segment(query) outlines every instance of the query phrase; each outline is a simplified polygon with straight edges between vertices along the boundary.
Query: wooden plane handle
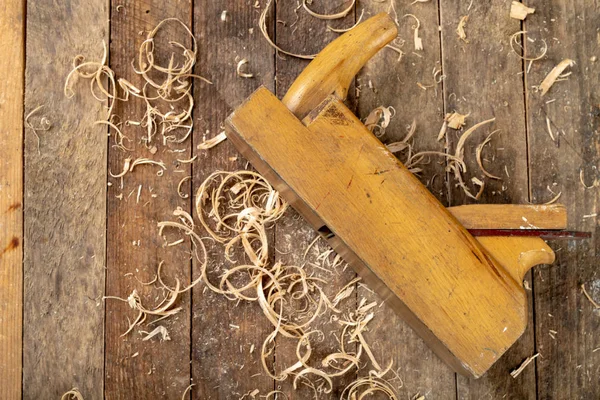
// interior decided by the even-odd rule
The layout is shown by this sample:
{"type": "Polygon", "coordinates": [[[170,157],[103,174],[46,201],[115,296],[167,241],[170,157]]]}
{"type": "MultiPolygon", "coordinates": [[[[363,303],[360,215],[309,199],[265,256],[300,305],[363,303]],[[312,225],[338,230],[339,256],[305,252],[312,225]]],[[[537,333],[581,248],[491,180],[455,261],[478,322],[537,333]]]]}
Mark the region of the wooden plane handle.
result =
{"type": "Polygon", "coordinates": [[[387,13],[380,13],[363,22],[353,29],[347,32],[326,46],[303,71],[294,82],[284,97],[282,101],[293,114],[300,119],[304,118],[310,111],[314,109],[333,93],[338,98],[342,100],[346,97],[348,89],[357,73],[372,56],[397,36],[397,26],[387,13]]]}
{"type": "Polygon", "coordinates": [[[522,282],[527,271],[536,265],[543,264],[552,264],[555,259],[555,255],[553,251],[546,243],[543,239],[536,237],[509,237],[487,236],[476,237],[476,239],[491,256],[518,282],[522,282]]]}

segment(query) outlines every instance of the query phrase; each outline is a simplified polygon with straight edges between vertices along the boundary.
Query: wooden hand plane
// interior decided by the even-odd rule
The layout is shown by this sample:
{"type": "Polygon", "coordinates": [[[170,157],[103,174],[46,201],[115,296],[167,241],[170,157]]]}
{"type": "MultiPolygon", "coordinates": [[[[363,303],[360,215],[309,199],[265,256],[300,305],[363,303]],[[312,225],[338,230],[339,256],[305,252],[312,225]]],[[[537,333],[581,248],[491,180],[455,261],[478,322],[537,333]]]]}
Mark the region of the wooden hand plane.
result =
{"type": "Polygon", "coordinates": [[[233,112],[226,122],[226,136],[252,164],[392,308],[406,320],[437,354],[457,371],[478,378],[522,335],[527,323],[527,296],[522,286],[524,274],[534,265],[554,262],[554,253],[539,236],[513,235],[514,230],[531,232],[542,229],[548,235],[566,227],[566,212],[563,206],[479,205],[445,208],[363,124],[343,103],[352,80],[367,60],[397,36],[396,24],[385,14],[379,14],[360,24],[331,43],[307,66],[281,101],[262,86],[233,112]]]}

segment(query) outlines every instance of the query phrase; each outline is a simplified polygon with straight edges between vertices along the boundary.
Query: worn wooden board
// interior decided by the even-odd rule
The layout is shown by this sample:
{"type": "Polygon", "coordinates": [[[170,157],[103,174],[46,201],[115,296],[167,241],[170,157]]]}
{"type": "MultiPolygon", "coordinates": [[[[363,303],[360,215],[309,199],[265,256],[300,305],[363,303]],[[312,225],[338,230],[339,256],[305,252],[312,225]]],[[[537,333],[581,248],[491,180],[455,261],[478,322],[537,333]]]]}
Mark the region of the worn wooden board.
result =
{"type": "MultiPolygon", "coordinates": [[[[346,17],[332,21],[319,20],[311,16],[302,8],[296,10],[296,5],[280,2],[277,7],[277,22],[274,34],[277,45],[286,50],[301,54],[315,54],[340,35],[327,30],[327,25],[337,28],[351,27],[355,21],[355,11],[350,12],[346,17]]],[[[299,265],[316,262],[316,250],[325,251],[329,247],[320,240],[305,258],[304,253],[316,236],[314,229],[291,208],[287,214],[277,223],[275,245],[277,251],[275,258],[286,265],[299,265]]],[[[309,61],[279,54],[275,59],[277,72],[276,94],[281,99],[309,61]]],[[[339,336],[341,326],[327,314],[314,323],[324,332],[323,340],[313,345],[314,360],[318,360],[333,352],[338,351],[339,345],[335,335],[339,336]]],[[[356,276],[353,270],[349,267],[342,271],[343,266],[334,270],[326,271],[307,266],[314,275],[329,282],[323,287],[326,293],[331,299],[345,285],[356,276]]],[[[295,353],[297,341],[278,337],[275,357],[276,369],[281,370],[297,362],[298,358],[295,353]]],[[[290,399],[303,399],[313,395],[313,390],[301,383],[296,391],[292,385],[292,378],[278,384],[290,399]]],[[[314,2],[310,5],[311,9],[320,14],[331,14],[345,9],[350,5],[351,1],[337,1],[335,2],[314,2]]],[[[336,379],[336,383],[331,393],[319,393],[319,399],[337,399],[346,385],[356,378],[356,373],[351,372],[344,376],[336,379]]],[[[350,312],[356,304],[349,300],[340,305],[345,312],[350,312]]],[[[350,87],[347,104],[354,109],[354,86],[350,87]]]]}
{"type": "MultiPolygon", "coordinates": [[[[213,137],[223,130],[223,121],[236,107],[261,84],[273,89],[274,81],[274,69],[273,52],[261,35],[257,24],[262,8],[254,8],[254,3],[229,0],[221,2],[196,1],[194,6],[195,34],[199,42],[199,62],[195,72],[212,80],[213,86],[197,82],[194,88],[195,103],[194,116],[196,126],[193,139],[194,154],[199,158],[193,165],[193,188],[194,192],[211,173],[217,170],[233,171],[246,168],[247,163],[228,141],[206,151],[197,149],[198,144],[213,137]],[[253,78],[243,78],[237,75],[236,69],[238,62],[244,58],[248,60],[244,72],[253,74],[253,78]],[[220,18],[225,11],[225,22],[220,18]]],[[[272,331],[272,326],[255,302],[231,302],[221,295],[213,293],[202,284],[198,284],[193,290],[192,339],[192,376],[193,380],[192,399],[215,399],[238,398],[258,388],[262,396],[273,390],[274,382],[263,372],[260,360],[260,349],[264,340],[272,331]]],[[[218,272],[231,265],[224,257],[224,246],[212,242],[206,242],[209,250],[209,264],[210,278],[217,282],[218,272]]],[[[244,259],[244,251],[236,251],[235,258],[240,261],[244,259]]],[[[194,258],[194,277],[200,273],[200,267],[194,258]]]]}
{"type": "MultiPolygon", "coordinates": [[[[126,153],[114,147],[112,137],[109,149],[109,170],[114,174],[122,171],[125,158],[145,157],[166,163],[166,170],[163,176],[157,176],[158,166],[142,165],[121,179],[110,178],[111,186],[108,193],[107,295],[125,298],[136,288],[146,306],[154,308],[167,294],[157,285],[144,285],[139,282],[149,282],[154,279],[159,261],[164,261],[162,275],[167,284],[174,287],[176,278],[186,285],[190,280],[190,244],[166,248],[163,239],[158,235],[157,222],[173,219],[172,212],[178,206],[189,211],[192,200],[180,198],[177,192],[178,181],[191,174],[190,164],[182,164],[176,159],[188,159],[191,154],[191,143],[189,139],[183,143],[163,142],[159,131],[149,144],[141,139],[148,133],[145,129],[135,126],[123,126],[121,131],[133,141],[124,143],[133,150],[126,153]],[[156,145],[156,154],[149,150],[156,145]]],[[[190,296],[186,293],[178,300],[183,309],[180,313],[159,323],[167,328],[171,340],[161,342],[159,336],[144,342],[139,330],[150,331],[157,325],[143,325],[125,337],[121,336],[138,314],[125,303],[115,300],[106,300],[106,375],[105,379],[106,397],[112,399],[149,398],[180,398],[190,381],[190,296]]],[[[147,33],[165,18],[177,18],[191,28],[191,1],[135,1],[124,4],[114,0],[111,5],[111,55],[110,64],[117,76],[125,78],[141,87],[141,79],[134,74],[131,63],[147,33]]],[[[167,66],[171,55],[175,54],[174,62],[181,62],[181,48],[168,45],[168,41],[177,41],[191,47],[191,37],[175,22],[171,21],[164,24],[155,39],[156,64],[167,66]]],[[[143,119],[146,107],[143,101],[133,98],[129,102],[116,104],[115,113],[121,121],[143,119]]],[[[182,235],[173,231],[165,233],[171,242],[182,235]]],[[[174,107],[187,107],[185,103],[175,103],[174,107]]],[[[157,75],[156,79],[164,80],[165,76],[157,75]]]]}
{"type": "Polygon", "coordinates": [[[36,136],[30,129],[25,131],[24,264],[23,399],[57,398],[76,385],[90,400],[103,398],[104,339],[103,334],[103,303],[105,266],[106,198],[106,129],[92,124],[104,113],[103,106],[89,95],[89,86],[82,84],[76,85],[76,95],[69,100],[63,93],[64,80],[72,67],[72,58],[80,53],[91,59],[101,59],[103,40],[108,40],[108,10],[106,0],[59,3],[52,1],[27,1],[27,14],[25,116],[39,106],[44,105],[30,120],[39,127],[44,116],[51,124],[50,130],[39,132],[39,149],[36,136]]]}
{"type": "MultiPolygon", "coordinates": [[[[377,106],[393,106],[395,115],[381,140],[386,144],[402,140],[407,135],[410,124],[415,120],[416,128],[413,141],[414,151],[434,150],[443,152],[445,143],[436,140],[444,113],[442,93],[443,85],[433,83],[443,74],[440,56],[440,43],[437,2],[411,5],[407,2],[394,1],[395,14],[388,2],[359,1],[358,8],[365,9],[366,15],[389,10],[391,16],[399,21],[399,37],[406,42],[399,40],[394,44],[405,53],[398,62],[399,54],[389,49],[384,49],[365,66],[357,79],[359,91],[357,115],[364,119],[377,106]],[[413,41],[414,20],[410,17],[402,17],[406,14],[414,14],[421,22],[419,33],[423,41],[423,51],[415,51],[413,41]],[[417,82],[425,86],[426,90],[419,88],[417,82]],[[434,71],[442,71],[434,77],[434,71]]],[[[384,305],[376,311],[371,330],[364,335],[373,345],[375,354],[379,356],[381,363],[387,364],[391,358],[403,381],[400,396],[411,398],[419,393],[429,398],[455,399],[455,373],[438,358],[417,334],[388,306],[384,305]]],[[[422,181],[443,205],[447,205],[447,193],[443,159],[432,157],[421,175],[422,181]]],[[[359,287],[359,295],[381,303],[381,299],[364,287],[359,287]]],[[[406,153],[396,155],[401,160],[406,160],[406,153]]],[[[362,370],[361,374],[366,374],[368,370],[362,370]]]]}
{"type": "MultiPolygon", "coordinates": [[[[530,156],[531,194],[533,202],[546,202],[555,196],[549,191],[562,192],[560,201],[568,206],[570,228],[586,230],[597,233],[598,188],[585,189],[580,180],[580,173],[586,185],[592,185],[598,178],[597,164],[599,157],[598,132],[600,111],[598,107],[598,63],[594,57],[598,55],[597,26],[598,5],[585,1],[532,1],[529,5],[536,8],[536,12],[525,21],[525,28],[536,43],[527,42],[526,49],[533,52],[539,49],[539,39],[543,38],[550,44],[547,58],[533,64],[526,80],[527,98],[528,135],[530,156]],[[555,65],[565,58],[573,59],[577,63],[568,81],[557,82],[543,98],[535,89],[555,65]],[[554,143],[548,133],[546,116],[557,139],[554,143]]],[[[554,246],[558,255],[555,265],[538,267],[534,272],[536,349],[541,355],[536,359],[538,399],[550,399],[599,398],[598,369],[600,362],[600,313],[585,297],[580,286],[584,283],[588,292],[596,302],[600,302],[600,279],[597,263],[598,239],[596,235],[591,240],[576,242],[557,242],[554,246]]]]}
{"type": "Polygon", "coordinates": [[[25,24],[25,3],[21,0],[10,0],[5,5],[0,20],[0,52],[4,55],[0,60],[0,70],[4,78],[0,81],[0,153],[0,383],[0,398],[21,398],[22,357],[22,328],[23,302],[22,298],[23,280],[22,268],[23,218],[23,119],[17,117],[23,115],[25,24]]]}
{"type": "MultiPolygon", "coordinates": [[[[509,44],[510,35],[520,29],[520,22],[509,18],[509,3],[503,1],[471,2],[441,2],[442,49],[444,73],[447,77],[444,82],[445,112],[471,113],[463,130],[479,122],[495,117],[495,122],[479,129],[466,141],[465,152],[468,172],[463,175],[472,193],[476,193],[478,188],[473,186],[469,179],[473,176],[485,181],[486,189],[479,203],[524,203],[528,201],[527,153],[524,114],[523,81],[522,76],[523,68],[521,60],[512,51],[509,44]],[[493,174],[501,176],[502,180],[485,179],[476,162],[475,148],[491,131],[500,129],[483,153],[484,165],[493,174]],[[461,17],[469,15],[465,29],[468,43],[461,39],[456,32],[461,17]]],[[[517,379],[513,379],[508,373],[534,352],[533,335],[533,317],[530,309],[527,329],[519,341],[479,380],[469,380],[459,376],[457,383],[457,394],[459,398],[481,399],[488,395],[498,399],[507,394],[521,398],[535,398],[535,372],[533,368],[526,369],[517,379]]],[[[455,183],[452,173],[450,179],[450,205],[473,203],[455,183]]],[[[461,133],[449,128],[447,134],[451,150],[454,151],[461,133]]]]}

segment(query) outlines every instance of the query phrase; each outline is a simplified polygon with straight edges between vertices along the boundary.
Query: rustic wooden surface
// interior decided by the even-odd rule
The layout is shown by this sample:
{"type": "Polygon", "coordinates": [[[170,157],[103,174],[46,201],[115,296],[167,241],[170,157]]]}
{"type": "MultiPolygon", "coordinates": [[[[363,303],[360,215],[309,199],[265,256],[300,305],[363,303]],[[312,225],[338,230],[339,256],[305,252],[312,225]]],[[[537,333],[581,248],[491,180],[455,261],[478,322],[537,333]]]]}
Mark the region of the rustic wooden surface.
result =
{"type": "MultiPolygon", "coordinates": [[[[328,43],[339,35],[327,30],[325,23],[315,24],[314,18],[303,12],[294,11],[295,7],[286,7],[279,3],[276,10],[276,23],[274,32],[278,45],[299,54],[316,54],[328,43]],[[297,32],[308,32],[301,35],[297,32]]],[[[276,253],[276,260],[286,264],[301,265],[309,261],[304,256],[305,250],[316,237],[314,230],[293,210],[277,224],[275,241],[276,253]]],[[[280,99],[284,96],[296,78],[308,64],[308,60],[299,60],[289,56],[279,55],[275,57],[276,69],[276,94],[280,99]]],[[[334,322],[322,320],[318,322],[323,328],[323,341],[319,342],[315,349],[316,357],[323,356],[328,352],[334,351],[338,345],[336,338],[330,333],[339,331],[339,326],[334,322]]],[[[297,360],[294,341],[278,337],[275,358],[276,367],[280,369],[293,364],[297,360]]],[[[318,278],[326,279],[332,282],[332,287],[327,290],[327,295],[331,295],[356,276],[352,270],[335,271],[331,274],[317,269],[314,272],[318,278]]],[[[351,1],[341,1],[339,2],[314,2],[312,7],[317,13],[328,14],[347,8],[351,1]]],[[[299,390],[295,392],[290,381],[277,383],[285,393],[291,393],[290,399],[300,399],[309,398],[313,391],[301,384],[299,390]]],[[[324,393],[319,394],[324,399],[338,399],[343,387],[355,379],[355,375],[350,373],[340,380],[340,384],[328,394],[324,393]]],[[[329,23],[336,27],[351,27],[355,20],[354,12],[345,17],[329,23]]],[[[354,103],[353,88],[351,88],[347,102],[352,106],[354,103]]]]}
{"type": "MultiPolygon", "coordinates": [[[[137,138],[131,157],[150,156],[175,169],[174,159],[198,154],[198,162],[179,166],[181,176],[194,176],[186,190],[193,191],[212,170],[245,167],[245,162],[227,142],[209,151],[196,150],[197,143],[218,133],[225,117],[262,83],[281,97],[307,62],[275,54],[259,33],[258,19],[266,1],[213,2],[190,1],[73,1],[63,4],[44,0],[26,2],[26,26],[25,67],[17,63],[19,29],[1,33],[18,35],[3,54],[10,65],[1,64],[0,116],[10,113],[12,122],[0,117],[0,143],[23,144],[22,171],[0,169],[0,252],[19,233],[20,210],[2,214],[12,204],[4,194],[23,199],[23,279],[19,274],[19,250],[0,256],[0,282],[10,277],[17,292],[0,292],[17,300],[23,284],[23,398],[55,398],[76,385],[87,398],[180,398],[188,383],[195,383],[191,398],[238,398],[258,387],[262,395],[279,386],[294,398],[306,398],[311,391],[292,392],[291,384],[265,378],[250,345],[258,347],[271,328],[255,305],[230,302],[210,294],[200,285],[182,299],[183,312],[166,324],[173,340],[141,342],[138,333],[119,339],[133,313],[126,303],[101,299],[104,294],[126,297],[134,287],[144,296],[151,292],[126,273],[132,272],[141,281],[152,280],[158,260],[165,260],[171,284],[176,276],[186,283],[197,271],[185,247],[165,253],[154,226],[179,206],[191,211],[194,198],[180,199],[174,191],[178,181],[157,178],[153,166],[143,166],[125,178],[121,192],[119,180],[108,178],[107,171],[120,171],[126,156],[110,146],[107,127],[92,125],[106,110],[89,95],[83,83],[72,100],[63,97],[62,86],[76,54],[99,59],[103,40],[110,41],[110,65],[120,76],[131,77],[131,61],[147,30],[167,16],[177,16],[192,27],[199,44],[197,71],[214,82],[212,86],[194,82],[194,134],[181,153],[170,153],[162,147],[152,156],[137,138]],[[46,105],[31,119],[34,124],[46,116],[53,128],[40,132],[39,154],[35,135],[13,116],[26,115],[40,105],[46,105]],[[235,75],[235,65],[243,57],[255,78],[243,79],[235,75]],[[25,73],[25,102],[19,106],[12,94],[25,73]],[[143,184],[140,205],[129,193],[143,184]],[[16,130],[9,138],[5,126],[16,130]]],[[[597,231],[598,186],[586,190],[580,182],[580,169],[586,186],[598,181],[598,79],[597,4],[580,0],[528,1],[537,11],[522,23],[508,18],[510,1],[475,2],[443,1],[410,4],[359,0],[356,9],[342,20],[328,21],[335,27],[350,26],[364,8],[366,17],[382,10],[397,16],[404,55],[399,63],[394,51],[385,48],[360,72],[348,103],[363,119],[375,106],[393,106],[396,114],[382,139],[386,143],[401,140],[412,121],[416,119],[415,150],[454,147],[458,132],[448,129],[447,143],[435,141],[445,112],[471,112],[467,126],[493,116],[496,123],[480,130],[467,142],[468,169],[479,177],[472,145],[493,129],[501,129],[483,153],[490,172],[502,175],[503,181],[488,180],[482,203],[544,203],[562,191],[560,201],[568,206],[570,228],[597,231]],[[542,37],[548,42],[548,55],[528,68],[510,49],[509,36],[522,28],[530,32],[526,52],[539,52],[542,37]],[[543,98],[535,89],[553,66],[566,57],[578,62],[568,80],[557,83],[543,98]],[[420,18],[424,50],[413,52],[413,21],[408,12],[420,18]],[[455,31],[461,16],[469,15],[466,31],[469,44],[460,41],[455,31]],[[560,140],[554,144],[547,132],[546,116],[560,140]],[[433,68],[441,69],[445,79],[434,85],[433,68]]],[[[389,308],[381,306],[367,333],[376,357],[393,360],[404,385],[398,390],[402,399],[421,394],[427,399],[599,399],[598,375],[600,362],[599,312],[583,294],[581,284],[595,301],[600,302],[600,286],[596,261],[596,237],[588,242],[555,242],[556,263],[534,268],[530,281],[530,324],[525,334],[482,379],[475,381],[455,376],[389,308]],[[541,355],[514,380],[508,373],[536,351],[541,355]]],[[[336,36],[302,9],[279,0],[268,23],[277,44],[297,52],[315,53],[336,36]]],[[[302,263],[304,250],[315,235],[292,211],[275,227],[272,260],[302,263]]],[[[470,202],[445,174],[445,161],[432,157],[421,179],[446,206],[470,202]]],[[[0,398],[19,398],[21,375],[5,351],[0,352],[0,366],[12,365],[10,375],[0,368],[0,398]]],[[[17,316],[10,317],[11,349],[18,348],[19,303],[9,304],[17,316]]],[[[338,12],[350,2],[312,2],[316,12],[338,12]]],[[[293,360],[293,350],[280,343],[274,361],[293,360]]],[[[128,104],[115,110],[122,119],[140,111],[128,104]]],[[[348,271],[331,282],[330,293],[354,275],[348,271]]],[[[366,287],[358,285],[356,297],[379,301],[366,287]]],[[[2,145],[1,162],[22,157],[2,145]]],[[[0,26],[10,20],[4,6],[0,26]]],[[[177,28],[172,34],[185,41],[185,36],[177,28]]],[[[4,313],[0,332],[8,332],[4,313]]],[[[215,266],[224,261],[213,255],[215,266]]],[[[331,399],[343,388],[336,387],[331,399]]]]}
{"type": "MultiPolygon", "coordinates": [[[[580,180],[580,170],[588,187],[598,178],[597,163],[599,158],[598,135],[600,113],[598,97],[598,64],[593,57],[598,54],[597,25],[598,5],[586,1],[552,2],[531,1],[531,6],[537,7],[537,18],[526,20],[524,28],[529,31],[532,39],[553,38],[547,59],[533,65],[526,79],[529,153],[530,197],[533,202],[542,202],[554,197],[548,188],[557,193],[562,192],[560,201],[567,205],[572,227],[598,233],[596,214],[599,207],[598,187],[586,190],[580,180]],[[574,79],[556,83],[544,97],[533,89],[555,65],[565,58],[576,60],[577,64],[573,69],[574,79]],[[550,120],[553,131],[559,132],[557,143],[553,143],[547,131],[546,116],[550,120]]],[[[598,375],[600,360],[600,309],[595,309],[582,293],[581,284],[598,304],[600,299],[600,275],[597,262],[598,237],[581,243],[554,243],[558,261],[553,266],[541,266],[534,271],[535,325],[536,350],[540,355],[537,360],[538,399],[599,398],[600,394],[598,375]]],[[[528,43],[526,50],[536,51],[528,43]]]]}
{"type": "Polygon", "coordinates": [[[73,56],[81,54],[89,60],[99,60],[102,55],[102,41],[108,41],[108,10],[106,2],[85,0],[63,3],[36,1],[27,1],[26,73],[24,115],[44,105],[30,120],[35,126],[43,126],[42,118],[46,117],[52,127],[47,131],[39,131],[39,149],[36,136],[30,128],[25,131],[24,152],[24,266],[23,393],[24,399],[60,398],[61,394],[76,386],[91,399],[103,398],[104,333],[104,307],[106,232],[106,164],[107,130],[102,126],[92,124],[105,115],[104,106],[79,89],[88,86],[81,82],[75,87],[75,97],[68,99],[63,93],[64,79],[72,67],[73,56]]]}
{"type": "Polygon", "coordinates": [[[24,0],[11,0],[6,3],[0,21],[0,52],[5,55],[0,60],[0,71],[7,72],[0,84],[0,98],[2,102],[0,109],[0,355],[0,398],[21,398],[22,359],[22,290],[23,278],[22,274],[23,214],[23,172],[22,168],[24,119],[13,117],[23,115],[25,29],[24,0]]]}
{"type": "MultiPolygon", "coordinates": [[[[192,198],[181,199],[176,191],[180,180],[191,174],[190,164],[181,164],[177,160],[191,158],[191,140],[179,144],[171,142],[164,144],[159,132],[150,144],[139,139],[144,131],[136,126],[122,126],[123,134],[134,140],[124,144],[134,151],[126,152],[114,147],[112,137],[108,147],[108,168],[114,175],[123,170],[125,157],[145,157],[164,162],[172,179],[157,176],[157,166],[143,165],[121,179],[109,178],[107,214],[108,221],[107,254],[107,295],[125,298],[136,288],[145,304],[158,304],[165,294],[152,285],[140,285],[139,282],[151,282],[156,275],[158,263],[164,261],[165,280],[174,287],[176,278],[186,285],[190,282],[190,248],[179,247],[175,252],[165,247],[163,239],[156,233],[157,222],[169,219],[177,206],[189,211],[192,198]],[[156,146],[156,155],[150,152],[156,146]]],[[[177,398],[190,383],[190,319],[189,292],[182,297],[188,305],[178,314],[159,323],[167,328],[171,340],[159,343],[159,336],[147,342],[142,342],[142,335],[135,331],[124,337],[120,336],[128,329],[128,320],[135,320],[137,312],[130,309],[127,303],[113,300],[106,300],[106,336],[105,389],[107,399],[150,398],[177,398]]],[[[117,9],[117,2],[112,3],[111,34],[111,66],[117,75],[125,78],[141,87],[140,80],[133,71],[131,61],[137,54],[137,50],[149,31],[165,18],[177,18],[190,26],[192,5],[189,1],[164,2],[158,1],[130,1],[117,9]]],[[[166,23],[155,39],[156,64],[167,66],[172,53],[177,54],[175,60],[181,62],[180,50],[167,42],[173,40],[191,47],[191,39],[184,29],[175,22],[166,23]]],[[[146,110],[144,102],[118,102],[114,112],[118,117],[118,121],[139,120],[146,110]]],[[[153,330],[157,325],[145,329],[153,330]]]]}
{"type": "MultiPolygon", "coordinates": [[[[245,2],[229,0],[224,2],[212,2],[196,1],[194,9],[194,31],[199,44],[199,62],[195,72],[210,79],[215,85],[196,84],[194,95],[196,102],[194,113],[196,127],[193,138],[193,150],[199,161],[193,164],[193,188],[197,189],[210,174],[217,170],[230,171],[244,169],[246,162],[228,141],[210,150],[197,150],[198,144],[219,134],[223,129],[223,121],[241,102],[262,84],[273,91],[274,85],[274,52],[263,39],[258,28],[260,10],[245,2]],[[237,63],[244,58],[248,60],[247,71],[255,76],[250,79],[243,79],[237,76],[236,69],[237,63]],[[222,11],[226,11],[226,21],[221,20],[222,11]]],[[[192,340],[192,380],[195,385],[192,389],[192,399],[210,399],[239,398],[257,388],[263,394],[273,390],[273,379],[261,373],[262,367],[258,356],[260,347],[266,336],[272,332],[272,327],[255,303],[229,301],[207,289],[202,283],[193,289],[192,340]]],[[[220,246],[213,246],[209,250],[209,264],[210,276],[215,282],[222,265],[229,265],[220,246]]],[[[199,274],[199,265],[194,257],[194,277],[199,274]]],[[[236,252],[236,259],[243,259],[243,252],[236,252]]]]}
{"type": "MultiPolygon", "coordinates": [[[[500,0],[485,2],[469,2],[453,1],[441,2],[442,52],[444,74],[448,77],[443,81],[446,112],[471,113],[469,117],[470,124],[496,117],[494,124],[480,128],[470,137],[465,147],[471,149],[493,130],[501,129],[492,139],[492,150],[485,153],[484,158],[495,161],[486,164],[491,173],[501,176],[502,180],[484,179],[472,155],[466,162],[470,175],[483,179],[488,186],[480,203],[524,203],[528,201],[527,155],[523,89],[521,60],[511,50],[509,40],[511,34],[520,30],[520,22],[506,17],[509,11],[509,2],[500,0]],[[468,44],[459,38],[456,32],[460,19],[468,14],[469,18],[465,28],[468,44]],[[505,164],[507,171],[502,171],[505,164]]],[[[528,328],[522,336],[481,380],[469,380],[457,375],[457,394],[459,398],[480,399],[489,396],[500,398],[506,394],[519,398],[535,398],[535,369],[528,368],[515,380],[506,373],[528,356],[534,353],[532,314],[530,310],[528,328]]],[[[450,205],[457,205],[471,202],[460,188],[456,188],[450,180],[450,205]]],[[[449,148],[455,148],[458,138],[455,131],[448,129],[449,148]]],[[[477,188],[467,182],[471,191],[476,194],[477,188]]]]}

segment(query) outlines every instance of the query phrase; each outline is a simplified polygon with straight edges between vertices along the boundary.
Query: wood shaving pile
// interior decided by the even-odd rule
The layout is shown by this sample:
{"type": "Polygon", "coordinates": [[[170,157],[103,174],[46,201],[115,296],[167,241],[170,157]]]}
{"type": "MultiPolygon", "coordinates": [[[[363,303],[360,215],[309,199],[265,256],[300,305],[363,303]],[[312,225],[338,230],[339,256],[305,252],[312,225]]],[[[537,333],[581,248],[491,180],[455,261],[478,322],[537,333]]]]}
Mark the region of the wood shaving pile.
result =
{"type": "MultiPolygon", "coordinates": [[[[340,291],[330,298],[322,291],[327,282],[308,273],[306,266],[284,265],[280,262],[270,265],[268,257],[269,247],[266,230],[280,218],[288,207],[279,195],[263,177],[252,171],[241,170],[233,172],[218,171],[210,175],[200,186],[196,195],[196,217],[200,224],[188,213],[181,209],[174,210],[177,220],[158,222],[159,234],[167,241],[168,230],[181,234],[193,244],[196,256],[201,266],[199,276],[183,289],[177,279],[175,289],[164,284],[159,264],[157,280],[166,292],[165,298],[155,308],[146,308],[135,290],[127,299],[106,297],[127,302],[138,314],[124,335],[146,322],[146,317],[154,317],[153,323],[178,313],[182,308],[175,305],[179,295],[202,283],[210,290],[232,301],[256,302],[274,329],[262,344],[259,356],[265,373],[278,382],[291,378],[295,389],[301,384],[311,388],[316,392],[331,392],[336,378],[358,370],[365,359],[375,368],[367,378],[361,378],[346,389],[351,397],[356,393],[383,392],[393,399],[397,398],[393,387],[382,378],[392,367],[383,369],[377,361],[363,335],[374,316],[375,302],[369,304],[363,297],[355,311],[345,316],[338,306],[345,301],[355,301],[351,295],[359,278],[350,281],[340,291]],[[326,312],[336,316],[339,326],[339,349],[321,359],[314,359],[313,350],[324,333],[313,326],[316,320],[326,312]],[[276,369],[271,361],[278,335],[295,340],[298,360],[293,364],[276,369]],[[229,265],[219,265],[218,270],[209,270],[208,254],[204,243],[207,239],[221,244],[229,265]],[[232,256],[234,248],[243,250],[243,259],[236,259],[232,256]]],[[[317,260],[330,269],[340,266],[344,261],[330,249],[320,253],[317,260]],[[330,254],[334,259],[328,262],[330,254]]],[[[167,340],[163,331],[158,328],[144,338],[160,334],[167,340]]],[[[316,239],[306,250],[305,256],[315,243],[316,239]]]]}
{"type": "Polygon", "coordinates": [[[74,56],[73,68],[66,78],[63,93],[70,98],[75,95],[73,88],[77,81],[83,79],[89,81],[91,95],[99,101],[106,104],[107,111],[105,119],[97,122],[112,127],[114,138],[114,147],[124,151],[132,151],[125,143],[134,141],[122,133],[121,126],[139,126],[145,134],[141,139],[149,150],[156,135],[160,133],[162,143],[182,143],[190,136],[193,129],[192,111],[194,103],[192,93],[192,80],[197,79],[210,84],[209,80],[192,73],[196,61],[197,43],[190,29],[182,22],[175,18],[168,18],[158,23],[139,47],[136,65],[132,67],[134,72],[139,78],[139,83],[135,84],[123,78],[116,78],[114,71],[107,66],[108,52],[106,44],[103,42],[104,53],[100,61],[86,61],[82,55],[74,56]],[[179,25],[186,31],[192,44],[191,48],[174,41],[169,41],[172,51],[167,65],[156,64],[156,43],[155,38],[160,30],[167,24],[179,25]],[[146,110],[144,115],[137,120],[128,120],[124,122],[117,122],[113,110],[117,101],[127,102],[133,97],[140,99],[144,102],[146,110]]]}

